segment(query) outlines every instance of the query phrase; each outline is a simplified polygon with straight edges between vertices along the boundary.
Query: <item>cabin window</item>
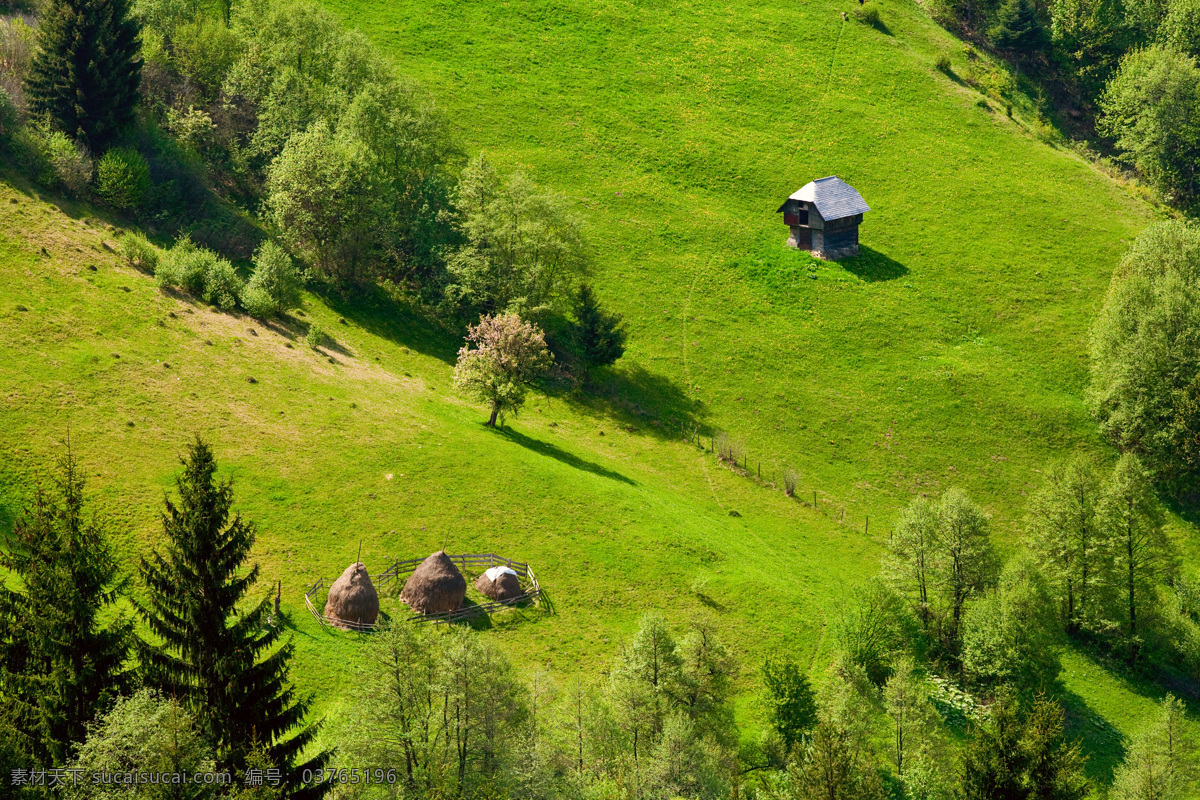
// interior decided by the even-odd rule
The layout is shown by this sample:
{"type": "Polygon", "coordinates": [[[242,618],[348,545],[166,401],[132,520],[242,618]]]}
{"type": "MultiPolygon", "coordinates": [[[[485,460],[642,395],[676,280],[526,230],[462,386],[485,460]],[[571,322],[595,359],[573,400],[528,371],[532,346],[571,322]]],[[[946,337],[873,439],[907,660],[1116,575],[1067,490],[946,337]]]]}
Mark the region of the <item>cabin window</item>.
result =
{"type": "Polygon", "coordinates": [[[797,222],[794,224],[807,226],[809,224],[808,215],[808,209],[799,209],[796,213],[797,222]]]}

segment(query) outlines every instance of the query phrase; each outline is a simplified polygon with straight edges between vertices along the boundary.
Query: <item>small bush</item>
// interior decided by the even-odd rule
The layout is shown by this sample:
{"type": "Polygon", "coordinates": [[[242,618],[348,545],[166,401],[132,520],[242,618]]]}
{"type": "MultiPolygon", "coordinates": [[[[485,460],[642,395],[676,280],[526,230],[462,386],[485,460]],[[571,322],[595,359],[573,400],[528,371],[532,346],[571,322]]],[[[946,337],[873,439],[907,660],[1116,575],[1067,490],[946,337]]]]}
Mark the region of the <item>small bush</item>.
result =
{"type": "Polygon", "coordinates": [[[165,253],[160,258],[154,274],[160,286],[174,286],[198,297],[204,293],[205,275],[210,257],[215,259],[215,254],[196,246],[189,237],[183,236],[165,253]]]}
{"type": "Polygon", "coordinates": [[[205,301],[213,304],[226,311],[235,308],[238,304],[243,287],[243,283],[230,262],[217,256],[210,251],[203,251],[210,257],[205,265],[203,297],[205,301]]]}
{"type": "Polygon", "coordinates": [[[937,58],[935,62],[935,68],[942,73],[949,75],[952,71],[951,59],[948,54],[942,53],[937,58]]]}
{"type": "Polygon", "coordinates": [[[159,250],[142,233],[127,233],[119,240],[119,251],[130,266],[143,271],[155,272],[159,259],[159,250]]]}
{"type": "Polygon", "coordinates": [[[118,211],[125,212],[139,208],[145,199],[151,185],[149,164],[137,151],[126,148],[118,148],[107,151],[97,164],[96,190],[98,194],[109,206],[118,211]]]}
{"type": "Polygon", "coordinates": [[[254,270],[247,288],[254,291],[256,296],[264,296],[270,300],[271,307],[268,313],[281,313],[298,306],[300,301],[300,291],[303,284],[303,277],[286,251],[275,242],[267,241],[260,246],[254,255],[254,270]]]}
{"type": "Polygon", "coordinates": [[[176,287],[215,305],[224,310],[230,310],[238,304],[243,287],[243,283],[230,263],[210,250],[196,246],[189,237],[185,236],[177,240],[170,250],[160,256],[154,273],[159,285],[176,287]]]}
{"type": "Polygon", "coordinates": [[[856,13],[859,20],[863,23],[872,27],[880,27],[882,23],[882,19],[878,7],[872,3],[866,3],[858,9],[856,13]]]}
{"type": "Polygon", "coordinates": [[[312,349],[316,349],[324,343],[325,335],[323,328],[318,323],[312,323],[309,327],[305,340],[306,344],[312,349]]]}
{"type": "Polygon", "coordinates": [[[724,432],[719,432],[714,438],[714,448],[720,460],[733,464],[738,464],[743,458],[745,454],[745,449],[741,442],[734,439],[728,434],[724,432]]]}
{"type": "Polygon", "coordinates": [[[18,145],[23,152],[23,165],[36,182],[52,190],[60,190],[77,197],[84,196],[88,190],[92,171],[92,161],[84,148],[59,131],[53,131],[44,125],[30,125],[20,130],[18,145]]]}
{"type": "Polygon", "coordinates": [[[248,314],[259,319],[264,319],[276,313],[275,303],[269,294],[259,286],[254,285],[253,279],[242,293],[242,304],[248,314]]]}
{"type": "Polygon", "coordinates": [[[783,473],[784,489],[786,497],[794,497],[800,474],[793,469],[789,468],[783,473]]]}

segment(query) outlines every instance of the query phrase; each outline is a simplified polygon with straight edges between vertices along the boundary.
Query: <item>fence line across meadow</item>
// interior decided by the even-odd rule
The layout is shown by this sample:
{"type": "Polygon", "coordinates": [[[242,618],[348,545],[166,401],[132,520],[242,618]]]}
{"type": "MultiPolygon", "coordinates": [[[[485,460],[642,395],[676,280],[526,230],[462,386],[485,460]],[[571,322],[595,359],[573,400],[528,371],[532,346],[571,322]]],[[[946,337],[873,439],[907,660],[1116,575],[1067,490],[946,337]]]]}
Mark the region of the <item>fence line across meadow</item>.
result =
{"type": "MultiPolygon", "coordinates": [[[[431,614],[414,614],[404,619],[415,624],[430,623],[440,624],[465,620],[483,614],[490,614],[526,600],[537,602],[541,598],[542,590],[532,567],[528,563],[516,561],[494,553],[446,555],[464,571],[470,570],[474,572],[495,566],[506,566],[515,571],[527,589],[522,594],[510,599],[468,606],[453,611],[431,614]]],[[[426,559],[414,558],[394,562],[372,581],[377,588],[411,573],[426,559]]],[[[332,624],[316,606],[312,598],[325,588],[323,578],[317,580],[305,593],[305,605],[322,627],[332,624]]],[[[338,620],[338,624],[359,631],[374,630],[377,625],[338,620]]]]}

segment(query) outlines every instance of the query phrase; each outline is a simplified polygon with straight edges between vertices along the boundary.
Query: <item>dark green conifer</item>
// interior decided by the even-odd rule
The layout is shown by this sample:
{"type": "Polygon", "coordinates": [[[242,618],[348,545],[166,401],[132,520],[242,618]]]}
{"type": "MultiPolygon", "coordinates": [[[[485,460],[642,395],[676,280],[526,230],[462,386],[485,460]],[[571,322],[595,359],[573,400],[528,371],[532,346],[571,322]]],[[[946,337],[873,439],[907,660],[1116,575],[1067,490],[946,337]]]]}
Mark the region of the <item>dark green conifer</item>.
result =
{"type": "Polygon", "coordinates": [[[621,316],[606,313],[600,306],[590,286],[582,283],[573,309],[576,321],[572,334],[576,351],[586,370],[612,364],[623,355],[627,333],[621,325],[621,316]]]}
{"type": "Polygon", "coordinates": [[[52,0],[38,27],[38,50],[34,57],[26,86],[30,109],[34,114],[47,117],[54,126],[93,149],[100,150],[131,120],[140,80],[142,63],[137,23],[130,17],[128,0],[52,0]]]}
{"type": "Polygon", "coordinates": [[[182,460],[183,474],[177,478],[178,505],[167,497],[163,523],[166,553],[154,552],[139,569],[147,589],[148,603],[139,610],[162,645],[138,644],[147,684],[184,701],[202,730],[217,749],[220,766],[235,771],[243,769],[255,748],[261,745],[272,762],[286,772],[322,766],[329,754],[321,754],[300,768],[296,766],[298,754],[314,737],[317,725],[303,723],[309,700],[296,697],[287,677],[293,647],[289,641],[276,648],[282,628],[266,622],[271,610],[269,594],[247,609],[238,607],[258,579],[258,565],[243,570],[255,538],[254,526],[232,512],[232,483],[215,481],[216,462],[210,448],[197,437],[182,460]]]}
{"type": "Polygon", "coordinates": [[[1089,794],[1090,786],[1085,774],[1085,762],[1077,743],[1068,743],[1064,737],[1061,707],[1040,695],[1026,708],[1011,689],[1001,688],[989,709],[988,718],[973,727],[962,755],[959,796],[965,800],[991,800],[996,797],[1017,800],[1081,800],[1089,794]]]}
{"type": "Polygon", "coordinates": [[[1045,32],[1038,18],[1036,8],[1032,0],[1006,0],[998,11],[996,23],[989,31],[990,37],[997,48],[1025,55],[1029,55],[1043,48],[1046,42],[1045,32]]]}
{"type": "Polygon", "coordinates": [[[0,565],[15,577],[16,589],[0,584],[0,697],[5,707],[0,727],[14,737],[9,747],[47,766],[65,765],[73,743],[84,740],[87,725],[129,684],[124,670],[133,624],[122,616],[102,625],[123,588],[103,526],[94,518],[85,522],[83,504],[84,481],[69,447],[61,460],[53,492],[38,488],[31,505],[0,550],[0,565]]]}

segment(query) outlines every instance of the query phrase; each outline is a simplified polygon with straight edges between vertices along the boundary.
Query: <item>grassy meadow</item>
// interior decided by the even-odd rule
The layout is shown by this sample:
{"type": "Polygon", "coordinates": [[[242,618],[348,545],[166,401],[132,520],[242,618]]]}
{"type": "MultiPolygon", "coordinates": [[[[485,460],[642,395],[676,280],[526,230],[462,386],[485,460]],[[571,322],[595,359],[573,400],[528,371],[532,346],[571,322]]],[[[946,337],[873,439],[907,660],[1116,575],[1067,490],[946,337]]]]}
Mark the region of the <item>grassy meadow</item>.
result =
{"type": "MultiPolygon", "coordinates": [[[[127,569],[158,540],[158,512],[185,442],[196,431],[211,439],[243,513],[257,522],[264,584],[280,580],[298,651],[294,677],[328,715],[350,696],[359,637],[320,629],[303,608],[304,586],[340,574],[360,546],[369,569],[446,546],[451,552],[496,552],[533,563],[555,609],[505,613],[490,624],[517,663],[564,681],[598,676],[645,611],[657,607],[680,625],[699,616],[713,621],[742,658],[744,687],[756,689],[755,665],[770,647],[789,646],[819,673],[832,647],[828,631],[852,587],[877,571],[879,552],[897,512],[915,494],[961,485],[989,510],[1002,550],[1017,548],[1026,502],[1047,462],[1083,448],[1110,458],[1083,406],[1087,329],[1125,245],[1154,218],[1155,210],[1073,153],[1039,139],[1031,102],[1014,94],[1013,114],[964,85],[960,76],[986,70],[911,3],[884,1],[880,29],[843,19],[835,3],[556,1],[552,3],[332,0],[326,3],[425,86],[453,122],[461,146],[567,194],[586,217],[601,298],[629,322],[629,350],[598,398],[536,396],[503,433],[484,428],[485,412],[453,394],[450,375],[458,342],[404,306],[308,295],[303,315],[270,327],[160,290],[104,247],[116,235],[92,208],[55,205],[11,179],[0,188],[0,336],[7,346],[0,378],[0,478],[10,515],[21,485],[40,474],[69,430],[100,506],[115,521],[127,569]],[[872,207],[861,229],[864,256],[834,265],[787,249],[778,204],[803,183],[832,173],[853,184],[872,207]],[[733,473],[679,433],[696,429],[738,437],[767,478],[790,466],[801,473],[797,500],[733,473]],[[335,341],[318,353],[304,346],[303,330],[315,320],[335,341]],[[942,52],[951,55],[952,75],[932,67],[942,52]]],[[[1071,652],[1063,676],[1074,730],[1085,737],[1095,775],[1103,778],[1162,692],[1071,652]]],[[[1172,528],[1194,568],[1200,546],[1192,526],[1173,518],[1172,528]]],[[[748,698],[738,709],[745,724],[759,725],[762,712],[748,698]]]]}

